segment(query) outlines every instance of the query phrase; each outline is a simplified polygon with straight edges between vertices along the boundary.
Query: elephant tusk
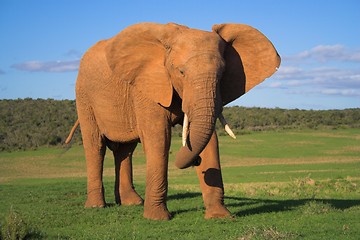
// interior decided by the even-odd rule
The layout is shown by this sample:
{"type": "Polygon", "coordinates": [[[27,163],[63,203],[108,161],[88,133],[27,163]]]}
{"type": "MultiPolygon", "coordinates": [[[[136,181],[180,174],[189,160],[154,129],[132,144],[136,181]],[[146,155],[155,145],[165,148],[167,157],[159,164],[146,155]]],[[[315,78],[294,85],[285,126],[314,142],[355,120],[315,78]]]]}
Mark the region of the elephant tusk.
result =
{"type": "Polygon", "coordinates": [[[228,134],[229,136],[235,139],[236,139],[236,136],[235,135],[229,126],[227,122],[222,113],[220,113],[219,118],[219,119],[221,123],[225,129],[225,130],[228,134]]]}
{"type": "Polygon", "coordinates": [[[182,145],[185,146],[186,146],[187,136],[188,135],[189,121],[187,114],[184,114],[183,128],[182,135],[182,145]]]}

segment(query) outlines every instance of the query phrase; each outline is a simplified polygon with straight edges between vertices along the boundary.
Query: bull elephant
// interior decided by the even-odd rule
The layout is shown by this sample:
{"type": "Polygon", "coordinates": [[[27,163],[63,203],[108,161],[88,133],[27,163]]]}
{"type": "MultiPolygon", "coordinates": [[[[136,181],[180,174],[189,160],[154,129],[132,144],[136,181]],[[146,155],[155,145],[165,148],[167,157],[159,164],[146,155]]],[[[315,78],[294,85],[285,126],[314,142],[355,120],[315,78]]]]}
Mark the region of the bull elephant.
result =
{"type": "Polygon", "coordinates": [[[249,26],[241,24],[224,24],[214,25],[211,32],[199,30],[176,24],[139,23],[128,27],[112,38],[98,42],[85,53],[81,61],[76,86],[76,100],[78,119],[80,123],[87,164],[87,200],[84,207],[105,207],[104,190],[102,179],[103,163],[106,146],[113,151],[116,165],[116,181],[115,194],[117,202],[123,204],[142,204],[142,198],[136,193],[132,183],[132,154],[138,142],[142,142],[146,158],[146,185],[144,207],[144,218],[166,220],[171,218],[166,203],[168,185],[167,176],[169,151],[171,139],[171,127],[177,124],[182,124],[187,127],[183,131],[183,145],[177,153],[175,164],[179,169],[195,165],[201,187],[205,208],[205,218],[221,218],[231,215],[224,205],[224,191],[219,159],[218,140],[214,129],[217,118],[222,118],[222,109],[224,105],[236,99],[273,74],[280,65],[280,57],[270,41],[259,31],[249,26]]]}

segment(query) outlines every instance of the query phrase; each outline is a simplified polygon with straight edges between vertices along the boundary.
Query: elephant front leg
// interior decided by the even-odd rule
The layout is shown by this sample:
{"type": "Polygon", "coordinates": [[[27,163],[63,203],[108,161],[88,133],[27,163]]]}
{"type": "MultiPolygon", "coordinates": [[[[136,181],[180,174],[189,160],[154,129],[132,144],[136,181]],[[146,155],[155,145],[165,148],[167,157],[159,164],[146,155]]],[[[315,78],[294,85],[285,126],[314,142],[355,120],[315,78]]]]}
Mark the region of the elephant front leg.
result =
{"type": "Polygon", "coordinates": [[[224,205],[224,190],[221,172],[219,155],[218,142],[215,130],[209,142],[203,151],[200,155],[202,159],[200,166],[196,167],[196,169],[200,183],[203,198],[206,211],[205,212],[205,219],[216,218],[223,218],[232,215],[224,205]]]}
{"type": "Polygon", "coordinates": [[[138,194],[135,190],[133,183],[132,155],[138,143],[134,142],[135,143],[122,144],[117,148],[113,150],[114,157],[115,161],[115,199],[117,204],[128,205],[139,205],[143,204],[143,200],[138,194]]]}
{"type": "MultiPolygon", "coordinates": [[[[168,173],[167,175],[168,167],[168,154],[170,142],[171,133],[167,131],[165,139],[158,139],[159,135],[155,135],[158,137],[143,141],[146,158],[146,187],[144,207],[144,217],[149,219],[158,220],[168,220],[172,217],[167,208],[166,202],[168,187],[168,173]]],[[[143,138],[147,139],[147,137],[143,138]]]]}
{"type": "Polygon", "coordinates": [[[168,186],[168,157],[171,138],[171,129],[166,110],[159,105],[149,104],[142,103],[138,109],[140,110],[137,114],[138,127],[140,135],[141,142],[143,146],[146,157],[146,186],[144,206],[144,217],[149,219],[158,220],[169,220],[171,216],[167,208],[166,202],[168,186]]]}

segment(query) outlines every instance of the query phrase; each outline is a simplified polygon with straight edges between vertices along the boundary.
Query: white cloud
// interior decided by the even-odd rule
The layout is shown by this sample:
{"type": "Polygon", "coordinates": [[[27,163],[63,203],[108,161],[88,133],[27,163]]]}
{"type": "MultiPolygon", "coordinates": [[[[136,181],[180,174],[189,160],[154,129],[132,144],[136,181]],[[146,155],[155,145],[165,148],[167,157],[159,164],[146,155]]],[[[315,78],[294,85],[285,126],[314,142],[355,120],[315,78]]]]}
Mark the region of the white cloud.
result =
{"type": "Polygon", "coordinates": [[[39,61],[29,61],[22,63],[12,65],[11,67],[17,69],[17,70],[33,72],[62,72],[77,71],[79,66],[79,60],[72,60],[70,61],[49,61],[45,62],[39,61]]]}
{"type": "Polygon", "coordinates": [[[284,57],[284,60],[291,61],[296,61],[313,60],[322,63],[330,61],[354,62],[360,62],[360,49],[347,49],[345,46],[338,44],[335,45],[319,45],[309,50],[307,50],[291,56],[284,57]]]}
{"type": "Polygon", "coordinates": [[[327,95],[327,96],[331,95],[335,96],[352,97],[360,97],[360,92],[355,89],[330,89],[332,88],[325,89],[316,88],[312,89],[304,89],[296,90],[290,89],[286,92],[290,94],[294,94],[306,96],[313,95],[327,95]]]}
{"type": "MultiPolygon", "coordinates": [[[[288,93],[305,95],[312,94],[346,96],[360,96],[360,51],[356,50],[351,51],[340,45],[319,45],[309,50],[301,52],[292,56],[284,57],[279,70],[274,74],[272,78],[266,81],[258,87],[263,88],[275,88],[284,90],[288,93]],[[317,64],[313,63],[309,64],[308,60],[317,62],[317,64]],[[350,65],[345,62],[352,62],[350,65]]],[[[79,66],[79,60],[74,60],[70,61],[30,61],[13,65],[12,67],[18,70],[33,72],[62,72],[77,71],[79,66]]],[[[73,55],[78,54],[74,51],[69,51],[68,54],[73,55]]]]}
{"type": "MultiPolygon", "coordinates": [[[[263,88],[276,88],[283,89],[289,93],[294,94],[309,95],[307,94],[347,96],[353,96],[360,97],[360,65],[354,68],[350,68],[350,65],[338,64],[333,64],[333,66],[327,66],[324,62],[319,66],[313,64],[305,67],[291,66],[281,66],[279,70],[271,79],[264,82],[261,86],[263,88]]],[[[317,50],[311,52],[322,52],[326,48],[317,48],[317,50]]],[[[327,59],[331,58],[331,55],[319,54],[323,56],[327,55],[327,59]]],[[[285,65],[293,62],[282,61],[285,65]]],[[[301,55],[306,55],[304,51],[301,55]]]]}
{"type": "Polygon", "coordinates": [[[273,82],[268,82],[265,86],[269,88],[278,88],[282,87],[283,84],[281,82],[277,81],[271,81],[273,82]]]}
{"type": "Polygon", "coordinates": [[[331,89],[325,89],[320,91],[320,93],[330,95],[335,95],[352,96],[360,96],[360,92],[355,90],[356,89],[333,89],[329,88],[331,89]]]}

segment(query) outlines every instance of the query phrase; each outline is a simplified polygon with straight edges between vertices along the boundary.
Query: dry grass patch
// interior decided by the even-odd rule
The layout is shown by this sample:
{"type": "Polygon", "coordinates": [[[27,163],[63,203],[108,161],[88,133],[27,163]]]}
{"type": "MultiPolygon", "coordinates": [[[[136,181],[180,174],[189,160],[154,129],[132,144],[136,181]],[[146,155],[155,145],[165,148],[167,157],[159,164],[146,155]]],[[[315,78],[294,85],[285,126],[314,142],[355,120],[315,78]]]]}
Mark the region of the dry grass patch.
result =
{"type": "Polygon", "coordinates": [[[360,157],[360,146],[346,146],[340,149],[333,150],[329,150],[325,151],[326,152],[324,153],[337,155],[349,153],[350,152],[359,153],[359,159],[360,157]]]}
{"type": "Polygon", "coordinates": [[[339,131],[333,132],[316,131],[312,131],[311,133],[304,131],[306,132],[289,132],[286,134],[297,135],[303,135],[320,137],[324,137],[339,138],[350,139],[359,140],[360,138],[360,134],[352,135],[344,133],[338,132],[339,131]]]}
{"type": "Polygon", "coordinates": [[[299,236],[296,234],[288,232],[281,231],[276,228],[277,227],[250,227],[244,232],[246,233],[237,239],[239,240],[243,240],[264,239],[275,240],[288,239],[294,239],[299,236]]]}
{"type": "Polygon", "coordinates": [[[200,185],[198,184],[173,184],[168,187],[174,190],[189,191],[194,192],[198,192],[202,191],[200,189],[200,185]]]}
{"type": "Polygon", "coordinates": [[[79,177],[86,176],[85,169],[81,169],[81,167],[61,167],[54,165],[50,163],[48,158],[34,158],[36,159],[18,160],[10,160],[12,161],[16,161],[16,164],[6,164],[6,161],[1,161],[2,166],[1,167],[1,171],[2,173],[0,177],[0,182],[5,182],[9,181],[13,179],[26,178],[51,178],[74,177],[79,177]]]}

